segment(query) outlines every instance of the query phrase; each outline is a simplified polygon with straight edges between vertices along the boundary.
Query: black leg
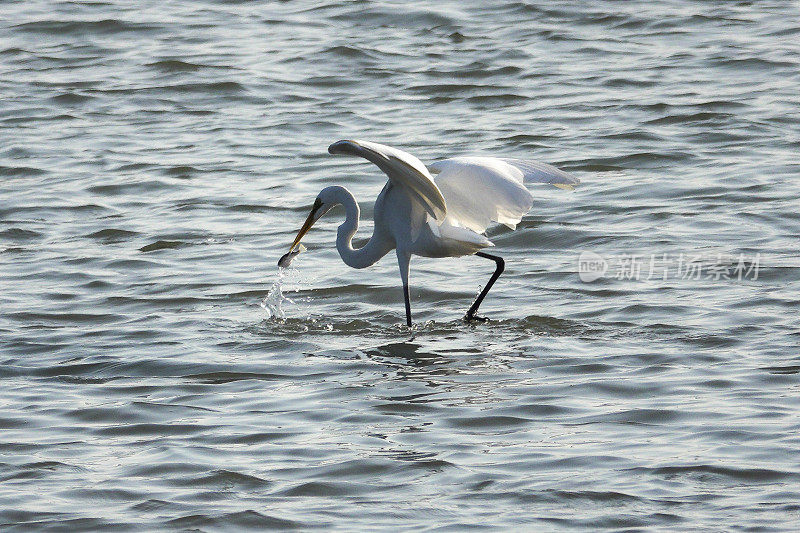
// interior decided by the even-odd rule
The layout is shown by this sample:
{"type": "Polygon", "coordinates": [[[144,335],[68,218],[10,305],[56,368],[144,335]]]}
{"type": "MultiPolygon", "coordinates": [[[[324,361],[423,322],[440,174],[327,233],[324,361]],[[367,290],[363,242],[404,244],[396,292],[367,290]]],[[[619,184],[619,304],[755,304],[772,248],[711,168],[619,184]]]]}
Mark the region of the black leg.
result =
{"type": "Polygon", "coordinates": [[[467,312],[464,318],[467,321],[477,320],[482,322],[487,320],[486,318],[477,316],[476,314],[480,305],[495,282],[497,280],[504,270],[504,261],[501,257],[481,252],[477,252],[475,255],[493,260],[496,264],[496,269],[489,280],[486,285],[467,312]]]}
{"type": "Polygon", "coordinates": [[[411,311],[410,304],[409,277],[410,254],[396,250],[403,288],[407,325],[408,327],[412,327],[411,311]]]}
{"type": "Polygon", "coordinates": [[[407,324],[408,327],[412,327],[411,311],[410,304],[410,296],[409,285],[404,282],[403,287],[407,324]]]}

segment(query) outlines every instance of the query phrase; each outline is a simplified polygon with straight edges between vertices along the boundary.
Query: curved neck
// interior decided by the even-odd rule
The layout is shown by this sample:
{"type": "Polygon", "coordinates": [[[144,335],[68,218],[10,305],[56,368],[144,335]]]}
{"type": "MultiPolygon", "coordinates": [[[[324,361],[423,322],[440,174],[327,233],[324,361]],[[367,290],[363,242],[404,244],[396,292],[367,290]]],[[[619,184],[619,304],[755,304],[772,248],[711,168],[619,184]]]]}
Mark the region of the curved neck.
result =
{"type": "Polygon", "coordinates": [[[338,186],[335,193],[335,201],[342,204],[346,211],[346,221],[338,227],[336,247],[344,263],[353,268],[359,269],[368,267],[375,263],[392,249],[394,245],[374,232],[367,243],[359,249],[352,248],[352,239],[358,229],[360,213],[360,209],[353,195],[346,189],[338,186]]]}

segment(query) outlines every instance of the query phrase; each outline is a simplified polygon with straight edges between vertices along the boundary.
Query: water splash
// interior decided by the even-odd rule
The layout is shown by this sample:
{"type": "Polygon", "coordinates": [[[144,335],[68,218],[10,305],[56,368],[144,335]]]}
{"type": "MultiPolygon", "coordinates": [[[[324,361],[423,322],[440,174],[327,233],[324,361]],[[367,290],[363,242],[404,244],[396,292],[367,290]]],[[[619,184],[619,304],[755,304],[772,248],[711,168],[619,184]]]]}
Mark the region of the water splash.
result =
{"type": "Polygon", "coordinates": [[[284,309],[285,304],[295,305],[295,301],[287,296],[285,292],[298,292],[300,289],[300,282],[301,280],[299,272],[296,268],[286,268],[278,267],[278,275],[277,279],[272,285],[267,295],[259,305],[267,312],[267,319],[285,319],[286,315],[284,309]]]}

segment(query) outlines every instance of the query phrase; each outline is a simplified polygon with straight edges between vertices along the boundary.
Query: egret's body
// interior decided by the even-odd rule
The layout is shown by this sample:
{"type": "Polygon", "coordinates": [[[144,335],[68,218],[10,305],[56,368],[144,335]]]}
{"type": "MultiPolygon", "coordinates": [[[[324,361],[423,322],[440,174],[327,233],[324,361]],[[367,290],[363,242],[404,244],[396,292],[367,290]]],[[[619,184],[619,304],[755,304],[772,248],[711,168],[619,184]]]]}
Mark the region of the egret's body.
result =
{"type": "Polygon", "coordinates": [[[391,147],[364,141],[340,141],[329,146],[329,153],[361,156],[371,161],[386,173],[389,180],[376,200],[374,208],[374,231],[368,242],[359,249],[352,248],[352,239],[358,228],[360,209],[353,195],[342,186],[327,187],[320,192],[310,214],[290,249],[290,255],[314,222],[336,205],[343,205],[346,213],[345,222],[338,227],[336,246],[340,256],[347,265],[357,269],[369,267],[391,251],[396,250],[404,291],[407,324],[411,327],[411,316],[408,278],[411,255],[427,257],[456,257],[473,254],[494,260],[497,266],[496,271],[466,315],[467,320],[480,318],[474,315],[484,297],[502,271],[504,263],[501,258],[480,251],[485,248],[494,246],[483,233],[491,223],[502,223],[513,228],[532,207],[533,197],[523,184],[527,181],[542,182],[569,188],[577,184],[578,180],[551,166],[528,161],[480,157],[465,157],[439,161],[426,168],[416,157],[391,147]],[[428,169],[438,174],[435,181],[428,169]]]}

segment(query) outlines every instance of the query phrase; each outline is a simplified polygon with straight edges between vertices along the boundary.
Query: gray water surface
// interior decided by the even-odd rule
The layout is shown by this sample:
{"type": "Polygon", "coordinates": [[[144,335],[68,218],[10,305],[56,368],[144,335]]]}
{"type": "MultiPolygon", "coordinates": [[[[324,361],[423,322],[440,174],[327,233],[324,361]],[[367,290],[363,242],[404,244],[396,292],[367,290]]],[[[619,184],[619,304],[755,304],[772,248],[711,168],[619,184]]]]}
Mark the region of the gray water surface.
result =
{"type": "Polygon", "coordinates": [[[0,17],[0,530],[216,530],[281,528],[402,529],[674,530],[793,531],[800,525],[800,329],[796,318],[800,307],[800,164],[800,10],[796,2],[450,2],[3,1],[0,17]],[[289,298],[278,320],[260,305],[279,276],[276,268],[320,188],[345,184],[362,203],[362,239],[371,231],[372,202],[386,179],[367,162],[327,155],[327,144],[342,138],[363,138],[403,148],[427,162],[464,153],[530,158],[557,165],[583,180],[574,193],[537,185],[535,207],[514,232],[500,226],[488,232],[508,268],[481,308],[493,321],[472,327],[460,319],[494,266],[479,258],[413,260],[411,278],[415,330],[406,330],[397,264],[392,254],[367,271],[350,270],[332,247],[342,212],[332,212],[313,229],[283,288],[289,298]],[[598,253],[610,266],[604,277],[587,284],[578,275],[580,252],[598,253]],[[698,276],[678,269],[690,257],[705,268],[698,276]],[[735,276],[739,262],[759,270],[735,276]],[[624,269],[640,260],[640,274],[624,269]]]}

